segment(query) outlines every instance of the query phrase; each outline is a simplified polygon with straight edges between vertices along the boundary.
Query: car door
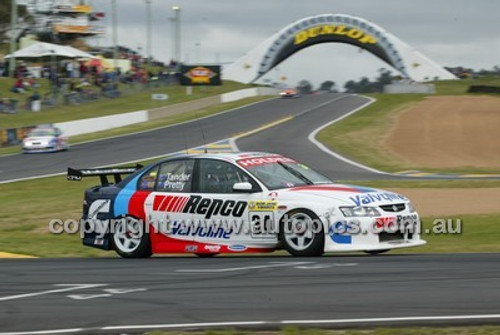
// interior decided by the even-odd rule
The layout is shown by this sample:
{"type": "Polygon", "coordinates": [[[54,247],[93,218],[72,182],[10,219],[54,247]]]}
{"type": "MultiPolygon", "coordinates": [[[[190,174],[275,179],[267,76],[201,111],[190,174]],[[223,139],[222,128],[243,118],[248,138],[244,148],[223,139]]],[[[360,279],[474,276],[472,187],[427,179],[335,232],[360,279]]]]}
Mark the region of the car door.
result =
{"type": "Polygon", "coordinates": [[[275,243],[276,237],[263,236],[255,233],[252,225],[259,223],[251,221],[255,219],[255,213],[252,214],[253,204],[262,202],[262,190],[258,183],[239,167],[227,161],[215,159],[198,159],[196,184],[193,189],[193,197],[196,197],[196,203],[189,209],[193,214],[194,222],[198,227],[195,235],[195,241],[206,244],[213,244],[217,246],[205,246],[205,248],[213,248],[209,252],[230,251],[243,251],[247,249],[275,243]],[[234,184],[247,182],[252,185],[252,190],[247,192],[237,191],[233,189],[234,184]],[[222,249],[216,245],[223,246],[228,250],[222,249]]]}
{"type": "MultiPolygon", "coordinates": [[[[189,202],[192,184],[194,165],[195,163],[193,159],[177,159],[159,164],[156,169],[152,169],[152,175],[145,174],[139,182],[144,187],[153,187],[153,191],[148,197],[145,203],[146,212],[150,224],[155,228],[155,232],[159,233],[171,239],[169,243],[177,241],[192,241],[193,239],[189,226],[189,222],[192,218],[191,214],[184,211],[185,205],[189,202]]],[[[157,241],[163,241],[162,243],[168,244],[168,240],[161,238],[157,241]]]]}

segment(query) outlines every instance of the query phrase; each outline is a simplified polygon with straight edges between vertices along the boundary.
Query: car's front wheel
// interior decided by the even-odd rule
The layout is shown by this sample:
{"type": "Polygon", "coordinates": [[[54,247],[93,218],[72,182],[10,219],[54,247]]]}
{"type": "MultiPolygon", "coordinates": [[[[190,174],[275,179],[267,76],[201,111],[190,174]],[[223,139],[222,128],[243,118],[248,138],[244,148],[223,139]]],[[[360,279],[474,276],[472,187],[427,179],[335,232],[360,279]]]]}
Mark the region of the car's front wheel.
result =
{"type": "Polygon", "coordinates": [[[112,231],[112,240],[115,251],[121,256],[125,258],[146,258],[152,255],[149,235],[145,230],[144,222],[132,217],[126,217],[115,222],[113,233],[112,231]]]}
{"type": "Polygon", "coordinates": [[[306,210],[296,210],[286,214],[282,220],[279,232],[279,239],[285,249],[291,254],[295,256],[319,256],[323,254],[324,250],[324,229],[321,221],[313,212],[306,210]]]}

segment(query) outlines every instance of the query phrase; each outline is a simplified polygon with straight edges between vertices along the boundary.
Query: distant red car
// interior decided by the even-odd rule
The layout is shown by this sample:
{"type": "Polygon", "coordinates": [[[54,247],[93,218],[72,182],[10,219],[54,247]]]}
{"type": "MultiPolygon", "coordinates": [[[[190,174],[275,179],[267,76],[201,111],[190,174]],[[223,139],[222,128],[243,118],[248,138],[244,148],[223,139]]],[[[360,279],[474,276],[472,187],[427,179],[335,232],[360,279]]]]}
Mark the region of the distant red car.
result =
{"type": "Polygon", "coordinates": [[[286,89],[280,92],[280,96],[283,98],[296,98],[300,96],[297,90],[290,88],[291,89],[286,89]]]}

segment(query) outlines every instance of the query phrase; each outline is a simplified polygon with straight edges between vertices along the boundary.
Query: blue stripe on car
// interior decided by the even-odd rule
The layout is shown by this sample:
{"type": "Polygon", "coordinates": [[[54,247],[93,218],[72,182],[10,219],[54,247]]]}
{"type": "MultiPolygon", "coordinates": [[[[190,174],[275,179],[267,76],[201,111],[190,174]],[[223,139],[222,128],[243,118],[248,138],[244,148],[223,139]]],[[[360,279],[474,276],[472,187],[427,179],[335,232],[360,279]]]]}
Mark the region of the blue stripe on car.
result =
{"type": "Polygon", "coordinates": [[[117,217],[128,214],[128,205],[131,197],[137,190],[137,184],[138,180],[143,174],[138,175],[129,182],[117,195],[114,202],[114,216],[117,217]]]}

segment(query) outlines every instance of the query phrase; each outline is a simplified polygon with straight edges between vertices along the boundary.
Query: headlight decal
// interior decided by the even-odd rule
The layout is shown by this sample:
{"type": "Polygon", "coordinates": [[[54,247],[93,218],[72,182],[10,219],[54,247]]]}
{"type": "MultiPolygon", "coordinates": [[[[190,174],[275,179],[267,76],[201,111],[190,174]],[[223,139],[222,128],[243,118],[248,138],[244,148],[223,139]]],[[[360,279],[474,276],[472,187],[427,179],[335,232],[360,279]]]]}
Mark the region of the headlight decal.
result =
{"type": "Polygon", "coordinates": [[[344,207],[339,208],[345,217],[376,217],[380,216],[380,214],[378,210],[374,207],[356,206],[348,206],[344,207]]]}

